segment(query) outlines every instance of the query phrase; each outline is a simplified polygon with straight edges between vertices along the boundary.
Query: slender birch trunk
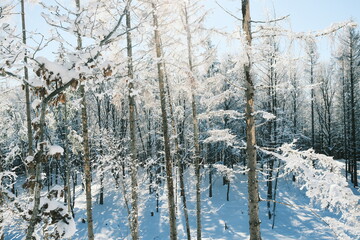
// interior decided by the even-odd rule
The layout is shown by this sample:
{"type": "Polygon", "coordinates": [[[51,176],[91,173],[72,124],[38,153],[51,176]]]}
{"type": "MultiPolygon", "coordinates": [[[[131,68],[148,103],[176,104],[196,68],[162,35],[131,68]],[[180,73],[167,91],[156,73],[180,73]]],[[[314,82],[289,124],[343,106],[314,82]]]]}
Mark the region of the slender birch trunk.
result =
{"type": "MultiPolygon", "coordinates": [[[[4,231],[2,226],[3,220],[3,212],[4,211],[0,210],[0,240],[4,240],[4,231]]],[[[2,186],[0,186],[0,206],[3,206],[4,202],[2,192],[2,186]]]]}
{"type": "MultiPolygon", "coordinates": [[[[35,181],[34,188],[29,190],[35,195],[33,200],[34,204],[28,228],[26,234],[26,240],[32,240],[36,224],[39,211],[40,200],[41,182],[41,159],[43,152],[43,146],[44,145],[40,144],[40,148],[29,167],[29,174],[31,181],[35,181]]],[[[27,58],[25,54],[24,61],[25,65],[24,68],[25,90],[26,111],[27,123],[28,151],[28,155],[33,157],[33,141],[31,121],[30,104],[30,92],[29,88],[28,79],[27,58]]],[[[22,33],[22,40],[24,45],[26,45],[26,32],[25,11],[24,0],[21,0],[21,11],[22,33]]],[[[42,103],[41,108],[40,129],[39,136],[40,143],[43,142],[43,135],[45,120],[45,112],[46,104],[42,103]]]]}
{"type": "MultiPolygon", "coordinates": [[[[104,187],[103,183],[104,177],[104,172],[103,167],[101,161],[99,161],[100,175],[100,187],[99,200],[99,204],[102,205],[104,204],[104,187]]],[[[102,127],[103,129],[101,118],[101,100],[98,98],[96,99],[97,103],[98,120],[98,124],[100,135],[101,137],[102,131],[102,127]]],[[[103,155],[103,147],[102,140],[100,137],[99,142],[100,151],[99,153],[101,158],[103,155]]],[[[99,93],[101,91],[100,89],[99,93]]]]}
{"type": "Polygon", "coordinates": [[[343,123],[343,129],[344,133],[343,137],[343,141],[344,147],[343,145],[344,151],[343,157],[345,160],[345,176],[347,180],[348,178],[349,167],[348,152],[348,143],[347,124],[348,126],[347,119],[347,114],[346,105],[347,107],[346,98],[346,90],[345,71],[345,65],[343,57],[341,60],[342,68],[341,81],[342,79],[342,107],[343,119],[342,117],[343,123]]]}
{"type": "MultiPolygon", "coordinates": [[[[84,154],[83,152],[84,166],[85,181],[86,203],[87,222],[88,232],[88,239],[90,240],[94,240],[93,224],[92,209],[92,205],[91,182],[91,165],[90,154],[89,143],[88,126],[86,97],[85,92],[84,85],[81,85],[80,88],[79,88],[82,100],[81,107],[82,128],[83,146],[84,154]]],[[[75,0],[78,1],[80,0],[75,0]]]]}
{"type": "Polygon", "coordinates": [[[43,161],[44,155],[44,144],[42,144],[44,140],[45,115],[46,109],[47,101],[43,100],[41,104],[40,126],[39,135],[39,152],[38,150],[34,157],[35,171],[35,176],[34,197],[33,201],[34,203],[33,208],[29,224],[26,235],[26,240],[31,240],[33,239],[33,235],[38,218],[40,204],[41,182],[41,162],[43,161]]]}
{"type": "Polygon", "coordinates": [[[243,30],[246,36],[247,46],[246,45],[247,51],[248,62],[244,64],[245,84],[246,88],[245,92],[246,98],[246,127],[247,145],[246,150],[248,162],[248,196],[249,220],[249,224],[250,240],[261,240],[260,227],[260,223],[258,214],[259,208],[258,204],[259,200],[258,182],[257,178],[256,167],[257,162],[256,157],[256,143],[255,130],[254,107],[254,94],[255,90],[253,81],[251,75],[251,42],[252,44],[251,28],[250,7],[249,0],[242,0],[242,12],[243,18],[242,22],[243,30]]]}
{"type": "MultiPolygon", "coordinates": [[[[2,207],[4,203],[3,196],[3,187],[1,183],[0,186],[0,240],[3,240],[4,238],[4,231],[2,226],[3,220],[3,212],[2,207]]],[[[3,168],[2,155],[0,151],[0,173],[4,172],[3,171],[3,168]]]]}
{"type": "Polygon", "coordinates": [[[201,192],[200,185],[201,181],[200,176],[200,154],[199,133],[199,129],[197,115],[197,108],[195,96],[195,79],[193,69],[193,62],[192,57],[193,59],[192,46],[192,38],[190,29],[188,11],[187,6],[184,6],[185,27],[187,36],[188,63],[189,71],[189,76],[191,83],[192,108],[193,126],[193,133],[195,152],[195,166],[196,188],[196,211],[197,233],[197,240],[201,240],[202,236],[201,212],[201,192]]]}
{"type": "Polygon", "coordinates": [[[131,28],[131,21],[130,10],[128,9],[126,13],[126,19],[127,41],[127,47],[128,67],[129,86],[128,84],[129,93],[128,97],[129,103],[129,118],[130,138],[131,160],[130,168],[131,182],[131,214],[130,218],[131,220],[130,224],[132,239],[135,240],[139,239],[138,212],[138,193],[137,170],[137,160],[136,137],[136,132],[135,105],[134,86],[133,82],[134,78],[133,69],[133,64],[132,55],[133,57],[132,48],[132,39],[130,30],[131,28]]]}
{"type": "Polygon", "coordinates": [[[168,124],[166,106],[166,97],[164,80],[165,78],[164,73],[163,62],[162,64],[163,59],[160,33],[158,29],[158,19],[156,13],[156,6],[154,2],[152,2],[153,14],[153,19],[154,33],[156,52],[156,56],[158,60],[157,66],[158,72],[159,85],[161,106],[162,118],[162,126],[164,141],[165,158],[166,170],[166,174],[168,193],[169,222],[170,224],[170,240],[177,240],[176,216],[175,212],[174,189],[173,177],[172,170],[172,163],[170,149],[170,143],[168,129],[168,124]]]}
{"type": "Polygon", "coordinates": [[[70,177],[70,173],[71,171],[69,157],[70,152],[69,150],[68,131],[68,116],[67,105],[67,101],[65,101],[64,106],[64,115],[65,129],[64,133],[65,135],[65,147],[64,145],[65,154],[66,174],[66,180],[65,178],[67,188],[66,191],[66,201],[69,215],[70,214],[72,214],[72,216],[74,216],[71,206],[72,206],[71,201],[71,196],[70,177]]]}
{"type": "MultiPolygon", "coordinates": [[[[31,112],[30,93],[28,81],[29,80],[28,73],[28,69],[26,65],[27,63],[27,57],[25,54],[24,61],[25,64],[24,69],[24,76],[25,82],[24,80],[25,90],[26,114],[27,129],[28,147],[28,156],[33,156],[33,138],[32,134],[31,117],[31,112]]],[[[24,0],[21,0],[21,12],[22,32],[22,41],[25,46],[27,42],[26,31],[25,11],[24,0]]],[[[29,172],[30,176],[32,176],[36,173],[34,167],[30,167],[29,172]]]]}
{"type": "MultiPolygon", "coordinates": [[[[83,147],[84,153],[83,151],[84,167],[85,183],[86,205],[87,222],[88,232],[88,240],[94,240],[93,220],[92,211],[92,205],[91,182],[91,166],[90,153],[89,142],[88,125],[87,106],[86,99],[85,88],[82,83],[79,88],[80,94],[82,99],[81,104],[82,131],[83,143],[83,147]]],[[[82,49],[82,41],[81,37],[78,32],[77,41],[77,48],[78,50],[82,49]]],[[[80,0],[75,0],[77,11],[80,11],[80,0]]]]}
{"type": "MultiPolygon", "coordinates": [[[[187,206],[187,202],[185,190],[184,176],[183,165],[180,156],[180,149],[177,130],[176,125],[174,113],[172,105],[172,101],[170,91],[170,89],[167,76],[165,77],[166,83],[168,100],[171,118],[172,131],[174,136],[175,136],[175,160],[177,164],[179,171],[180,193],[182,199],[184,216],[185,218],[186,227],[187,239],[191,240],[191,233],[189,219],[188,211],[187,206]]],[[[166,73],[166,71],[165,64],[164,65],[164,69],[166,73]]]]}
{"type": "MultiPolygon", "coordinates": [[[[273,68],[276,62],[275,56],[271,56],[270,62],[269,85],[270,85],[269,90],[269,96],[271,100],[270,107],[270,112],[275,116],[277,116],[277,76],[276,69],[273,68]]],[[[268,162],[268,171],[267,188],[268,186],[267,193],[267,199],[272,201],[273,197],[273,171],[275,158],[271,156],[268,162]]],[[[277,147],[277,119],[273,119],[270,123],[270,127],[269,131],[270,135],[270,147],[277,147]]],[[[271,219],[273,213],[271,211],[271,202],[269,201],[267,202],[268,212],[268,218],[271,219]]],[[[276,43],[274,41],[273,46],[275,53],[277,50],[276,43]]]]}
{"type": "Polygon", "coordinates": [[[350,95],[351,117],[351,129],[352,151],[352,181],[354,185],[354,187],[358,187],[357,170],[357,147],[356,128],[356,124],[355,115],[356,107],[355,105],[356,101],[354,92],[355,84],[355,66],[353,53],[354,49],[353,36],[350,40],[350,54],[349,58],[350,62],[349,61],[350,67],[349,65],[350,75],[350,95]]]}
{"type": "MultiPolygon", "coordinates": [[[[312,147],[315,151],[315,125],[314,108],[314,72],[314,66],[312,57],[311,56],[310,70],[310,74],[311,92],[311,139],[312,147]]],[[[314,166],[314,163],[313,164],[314,166]]]]}

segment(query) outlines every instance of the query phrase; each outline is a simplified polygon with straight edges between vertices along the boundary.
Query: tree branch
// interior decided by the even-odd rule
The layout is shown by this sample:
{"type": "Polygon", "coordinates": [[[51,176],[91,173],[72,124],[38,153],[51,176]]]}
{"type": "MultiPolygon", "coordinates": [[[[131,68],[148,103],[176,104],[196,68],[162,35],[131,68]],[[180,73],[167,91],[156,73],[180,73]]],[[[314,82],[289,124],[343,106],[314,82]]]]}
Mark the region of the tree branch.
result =
{"type": "Polygon", "coordinates": [[[100,46],[101,46],[105,45],[109,43],[110,39],[112,36],[120,26],[122,21],[122,20],[126,14],[129,10],[130,5],[131,1],[132,0],[128,0],[125,8],[113,30],[109,33],[108,33],[107,37],[106,35],[102,41],[101,39],[100,46]]]}
{"type": "Polygon", "coordinates": [[[71,80],[62,86],[58,88],[52,92],[46,97],[43,100],[43,104],[47,104],[51,99],[63,91],[70,86],[72,86],[70,85],[76,81],[78,80],[76,79],[71,79],[71,80]]]}
{"type": "MultiPolygon", "coordinates": [[[[252,20],[249,22],[254,23],[270,23],[280,21],[285,19],[289,17],[291,15],[287,15],[285,16],[284,16],[280,18],[267,21],[256,21],[252,20]]],[[[230,11],[226,9],[222,6],[216,1],[215,1],[216,3],[221,9],[234,18],[239,21],[243,21],[243,19],[239,18],[234,14],[230,12],[230,11]]]]}

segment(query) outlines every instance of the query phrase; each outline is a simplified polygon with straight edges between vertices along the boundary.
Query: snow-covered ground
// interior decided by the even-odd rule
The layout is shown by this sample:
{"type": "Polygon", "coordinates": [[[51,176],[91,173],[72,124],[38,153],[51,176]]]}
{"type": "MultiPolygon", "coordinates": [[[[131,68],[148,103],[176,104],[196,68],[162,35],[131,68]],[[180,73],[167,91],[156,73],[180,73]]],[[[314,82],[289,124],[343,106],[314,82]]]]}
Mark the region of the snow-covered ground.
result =
{"type": "MultiPolygon", "coordinates": [[[[275,226],[272,230],[272,221],[267,216],[267,202],[260,202],[261,231],[263,239],[269,240],[274,239],[294,240],[305,239],[337,239],[330,227],[320,218],[323,216],[334,215],[328,212],[322,212],[313,205],[310,209],[309,200],[305,195],[289,177],[279,181],[277,196],[277,201],[292,205],[277,204],[276,210],[275,226]]],[[[226,201],[227,185],[223,185],[221,173],[215,173],[213,177],[213,198],[208,198],[208,174],[203,174],[202,211],[203,239],[229,240],[234,239],[248,239],[247,188],[247,176],[241,174],[235,175],[230,186],[230,200],[226,201]]],[[[127,225],[127,212],[123,202],[120,188],[116,189],[112,181],[107,181],[105,203],[104,205],[94,204],[94,221],[96,240],[106,240],[129,239],[129,229],[127,225]]],[[[165,192],[160,193],[160,202],[159,212],[156,212],[156,194],[148,195],[148,187],[144,178],[141,185],[142,194],[140,198],[141,204],[141,219],[140,229],[142,239],[148,240],[155,239],[169,239],[169,228],[167,220],[167,201],[165,192]]],[[[77,225],[78,229],[74,239],[87,239],[86,232],[86,223],[82,223],[82,219],[86,219],[85,204],[85,195],[80,186],[77,191],[77,199],[75,208],[77,225]]],[[[193,170],[187,169],[186,176],[188,204],[192,236],[196,238],[196,223],[194,179],[193,170]]],[[[179,239],[186,239],[185,224],[181,204],[181,199],[177,197],[178,209],[178,233],[179,239]]],[[[260,180],[261,198],[266,198],[266,182],[260,180]]],[[[98,199],[99,186],[97,183],[94,187],[94,199],[98,199]]]]}
{"type": "MultiPolygon", "coordinates": [[[[322,211],[315,205],[310,204],[310,199],[305,196],[304,190],[300,190],[298,184],[292,180],[290,175],[279,179],[276,200],[287,205],[278,203],[276,207],[275,225],[272,230],[273,219],[268,218],[267,202],[260,201],[261,233],[264,240],[312,240],[339,239],[323,218],[329,216],[336,218],[341,217],[327,211],[322,211]]],[[[208,197],[209,186],[208,169],[204,168],[202,172],[202,231],[203,239],[229,240],[242,239],[249,239],[247,205],[247,175],[237,173],[232,177],[230,187],[230,200],[226,201],[227,185],[223,185],[223,175],[219,172],[215,171],[213,175],[213,198],[208,197]]],[[[131,239],[128,224],[126,207],[124,203],[121,186],[117,187],[113,178],[110,174],[105,176],[105,192],[104,205],[98,204],[100,187],[98,177],[94,176],[92,188],[93,200],[94,231],[96,240],[110,240],[131,239]]],[[[145,240],[155,240],[169,239],[169,227],[167,217],[167,203],[166,192],[159,191],[159,212],[156,211],[156,193],[149,194],[148,179],[145,172],[139,171],[140,237],[145,240]]],[[[77,240],[87,240],[86,208],[85,191],[80,183],[76,189],[75,218],[77,230],[72,239],[77,240]]],[[[185,179],[192,237],[196,238],[195,186],[194,170],[190,168],[185,171],[185,179]]],[[[181,198],[177,197],[177,213],[178,235],[179,239],[186,239],[185,223],[182,208],[181,198]]],[[[262,174],[260,174],[259,184],[260,188],[260,197],[266,200],[266,183],[262,174]]],[[[16,234],[6,235],[5,240],[22,239],[23,234],[16,234]]],[[[352,236],[354,240],[360,239],[360,236],[352,236]]],[[[126,191],[130,191],[130,186],[125,186],[126,191]]],[[[355,189],[356,194],[360,193],[355,189]]]]}

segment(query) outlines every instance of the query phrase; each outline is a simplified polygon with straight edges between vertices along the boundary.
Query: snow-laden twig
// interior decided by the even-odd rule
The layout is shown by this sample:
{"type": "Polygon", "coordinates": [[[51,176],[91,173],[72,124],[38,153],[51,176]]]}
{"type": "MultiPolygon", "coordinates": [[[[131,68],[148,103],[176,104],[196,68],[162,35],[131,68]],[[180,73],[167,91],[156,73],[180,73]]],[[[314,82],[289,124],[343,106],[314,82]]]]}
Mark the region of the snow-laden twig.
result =
{"type": "Polygon", "coordinates": [[[326,220],[328,226],[342,239],[352,239],[352,236],[360,236],[360,231],[358,227],[360,223],[360,196],[354,194],[350,188],[349,184],[341,173],[343,166],[332,158],[324,155],[315,153],[313,149],[302,151],[294,150],[295,143],[290,144],[285,144],[274,151],[270,151],[259,148],[262,151],[277,158],[285,163],[284,168],[285,174],[295,173],[299,180],[300,188],[305,190],[305,192],[312,202],[319,205],[322,209],[326,209],[337,214],[341,214],[341,219],[337,220],[332,218],[326,220]],[[345,226],[343,229],[337,228],[340,223],[345,226]],[[331,219],[332,224],[328,223],[331,219]]]}

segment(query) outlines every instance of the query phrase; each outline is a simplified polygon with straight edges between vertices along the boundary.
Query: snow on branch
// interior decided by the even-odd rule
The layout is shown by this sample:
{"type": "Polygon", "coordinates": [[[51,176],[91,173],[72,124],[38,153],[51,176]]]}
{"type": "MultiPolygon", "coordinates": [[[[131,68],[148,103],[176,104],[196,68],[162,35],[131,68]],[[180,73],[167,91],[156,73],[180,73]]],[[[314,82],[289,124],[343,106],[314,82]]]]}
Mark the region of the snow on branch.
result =
{"type": "MultiPolygon", "coordinates": [[[[52,239],[62,239],[71,238],[75,234],[76,230],[76,225],[74,220],[70,213],[67,212],[66,207],[61,201],[64,196],[64,188],[58,185],[53,186],[49,192],[40,198],[40,213],[41,219],[45,224],[42,230],[52,239]]],[[[33,209],[33,203],[30,203],[29,209],[33,209]]],[[[26,217],[29,218],[29,216],[26,217]]]]}
{"type": "Polygon", "coordinates": [[[216,111],[212,111],[204,113],[198,115],[198,119],[208,119],[218,117],[224,118],[222,117],[226,116],[235,119],[240,119],[244,118],[244,114],[237,112],[239,111],[231,110],[218,110],[216,111]]]}
{"type": "MultiPolygon", "coordinates": [[[[42,77],[46,79],[49,78],[49,81],[54,81],[58,79],[56,78],[61,78],[64,84],[72,79],[78,79],[80,74],[76,71],[71,71],[72,67],[73,68],[72,64],[64,64],[66,65],[56,63],[49,60],[43,57],[39,57],[35,59],[37,62],[48,70],[45,74],[47,74],[47,75],[42,77]]],[[[40,73],[37,73],[38,76],[40,76],[40,73]]]]}
{"type": "Polygon", "coordinates": [[[52,156],[56,156],[63,155],[64,151],[65,150],[61,147],[57,145],[52,145],[48,147],[48,155],[52,156]]]}
{"type": "Polygon", "coordinates": [[[350,236],[360,236],[360,230],[358,227],[360,223],[360,196],[354,194],[345,178],[341,173],[343,167],[341,163],[325,155],[315,153],[313,149],[302,151],[294,150],[294,143],[290,144],[285,144],[279,148],[274,152],[259,148],[261,151],[274,156],[286,163],[284,167],[285,174],[294,173],[296,174],[302,189],[304,189],[306,194],[311,200],[313,204],[318,204],[322,209],[326,209],[337,214],[341,214],[340,221],[330,217],[323,218],[337,235],[343,239],[354,239],[350,236]],[[338,225],[343,225],[343,228],[339,228],[338,225]]]}
{"type": "Polygon", "coordinates": [[[271,120],[276,119],[276,116],[274,114],[264,111],[257,111],[252,114],[255,116],[259,114],[263,116],[262,117],[265,121],[255,126],[258,127],[266,123],[271,120]]]}
{"type": "Polygon", "coordinates": [[[229,131],[231,130],[229,129],[223,129],[219,130],[210,130],[207,132],[211,135],[210,136],[204,140],[204,143],[222,142],[226,142],[228,145],[232,145],[236,142],[235,141],[236,136],[231,134],[229,131]]]}
{"type": "Polygon", "coordinates": [[[343,28],[348,27],[353,28],[357,26],[357,23],[356,23],[352,21],[348,22],[338,23],[333,24],[328,28],[321,31],[318,31],[313,34],[315,38],[316,37],[320,37],[323,36],[328,35],[337,31],[343,28]]]}
{"type": "Polygon", "coordinates": [[[306,32],[294,32],[290,30],[287,30],[277,26],[262,26],[264,25],[259,26],[255,32],[260,34],[260,35],[256,37],[261,38],[272,36],[286,36],[290,38],[291,39],[296,39],[305,40],[320,37],[327,36],[337,32],[339,30],[343,28],[350,27],[352,28],[357,26],[357,23],[356,23],[352,21],[347,21],[345,22],[337,23],[333,24],[329,27],[323,30],[318,31],[306,32]]]}

